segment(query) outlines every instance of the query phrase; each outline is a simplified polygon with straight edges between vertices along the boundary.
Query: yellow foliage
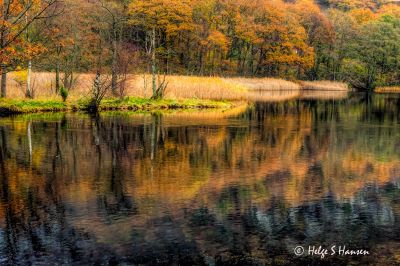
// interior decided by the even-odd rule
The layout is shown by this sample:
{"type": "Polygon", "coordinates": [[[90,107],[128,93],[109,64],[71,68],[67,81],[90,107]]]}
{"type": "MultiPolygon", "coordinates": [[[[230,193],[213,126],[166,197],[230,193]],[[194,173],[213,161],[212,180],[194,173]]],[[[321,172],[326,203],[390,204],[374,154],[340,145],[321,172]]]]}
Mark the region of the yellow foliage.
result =
{"type": "Polygon", "coordinates": [[[367,23],[376,18],[376,15],[369,9],[354,9],[356,10],[352,10],[350,13],[355,19],[359,24],[363,24],[367,23]]]}
{"type": "Polygon", "coordinates": [[[28,72],[27,70],[18,70],[20,71],[15,71],[13,74],[13,80],[18,83],[18,85],[22,86],[22,85],[26,84],[27,80],[28,72]]]}

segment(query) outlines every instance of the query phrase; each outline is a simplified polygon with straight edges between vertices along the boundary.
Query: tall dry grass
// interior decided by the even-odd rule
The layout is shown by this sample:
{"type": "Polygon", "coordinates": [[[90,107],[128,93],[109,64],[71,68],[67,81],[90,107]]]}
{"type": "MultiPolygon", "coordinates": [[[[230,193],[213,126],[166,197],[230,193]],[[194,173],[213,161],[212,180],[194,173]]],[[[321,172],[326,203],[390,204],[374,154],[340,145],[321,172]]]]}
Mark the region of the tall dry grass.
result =
{"type": "MultiPolygon", "coordinates": [[[[247,98],[247,88],[239,84],[228,82],[224,79],[219,77],[207,77],[185,76],[167,76],[168,85],[166,91],[166,98],[178,98],[176,99],[186,98],[210,99],[217,100],[243,100],[247,98]]],[[[140,80],[136,81],[135,88],[144,88],[143,84],[139,84],[140,80]]],[[[151,90],[149,83],[148,94],[151,90]]],[[[147,79],[151,79],[150,75],[147,79]]],[[[141,79],[143,83],[143,77],[141,79]]]]}
{"type": "MultiPolygon", "coordinates": [[[[55,73],[43,72],[33,72],[32,74],[31,81],[33,93],[35,98],[40,99],[51,99],[60,97],[55,93],[55,73]]],[[[82,96],[89,95],[90,89],[92,85],[94,77],[94,74],[75,74],[75,82],[73,88],[70,92],[70,98],[81,98],[82,96]]],[[[26,84],[21,84],[19,81],[19,74],[15,72],[10,72],[7,77],[7,98],[25,98],[26,84]]]]}
{"type": "MultiPolygon", "coordinates": [[[[233,78],[211,77],[185,76],[175,76],[171,75],[166,77],[168,84],[166,91],[166,98],[179,99],[196,98],[200,99],[223,100],[281,100],[299,97],[302,88],[309,89],[331,91],[348,91],[347,85],[343,83],[322,81],[318,82],[302,82],[299,84],[281,79],[267,78],[233,78]]],[[[55,92],[55,73],[36,72],[32,74],[32,84],[35,98],[40,99],[54,99],[59,97],[55,92]]],[[[128,75],[124,92],[125,96],[144,97],[150,97],[152,93],[151,90],[151,75],[145,74],[139,75],[128,75]]],[[[69,93],[69,100],[76,100],[86,96],[90,96],[90,92],[93,82],[94,74],[75,74],[75,83],[69,93]]],[[[24,94],[26,89],[26,85],[21,83],[19,73],[10,73],[8,76],[8,98],[25,98],[24,94]]]]}
{"type": "Polygon", "coordinates": [[[300,83],[303,89],[308,90],[313,90],[332,91],[349,91],[349,86],[345,83],[341,82],[325,81],[301,81],[300,83]]]}

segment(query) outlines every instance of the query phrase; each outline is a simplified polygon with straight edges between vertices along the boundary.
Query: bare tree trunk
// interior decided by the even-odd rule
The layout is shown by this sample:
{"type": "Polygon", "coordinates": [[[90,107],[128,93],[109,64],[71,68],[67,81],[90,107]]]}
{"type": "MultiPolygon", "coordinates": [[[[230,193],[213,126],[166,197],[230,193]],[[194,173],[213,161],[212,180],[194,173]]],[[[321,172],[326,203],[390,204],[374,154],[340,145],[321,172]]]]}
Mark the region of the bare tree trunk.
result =
{"type": "Polygon", "coordinates": [[[147,79],[146,74],[143,75],[144,85],[144,98],[148,97],[147,96],[147,79]]]}
{"type": "Polygon", "coordinates": [[[7,96],[7,72],[6,67],[5,65],[1,65],[1,97],[4,98],[7,96]]]}
{"type": "Polygon", "coordinates": [[[63,83],[64,88],[69,89],[70,89],[72,85],[72,81],[71,77],[72,73],[72,69],[68,69],[68,70],[64,72],[64,76],[63,83]]]}
{"type": "MultiPolygon", "coordinates": [[[[7,21],[8,17],[8,9],[10,5],[10,1],[4,1],[3,6],[3,10],[2,19],[3,21],[1,29],[0,42],[0,51],[2,51],[6,48],[5,45],[7,38],[7,30],[4,22],[7,21]]],[[[3,97],[5,98],[7,94],[7,68],[6,66],[3,62],[0,67],[1,71],[1,86],[0,84],[1,90],[1,95],[2,99],[3,97]]]]}
{"type": "Polygon", "coordinates": [[[56,82],[55,80],[56,84],[55,85],[56,89],[56,93],[58,94],[60,90],[60,66],[58,62],[56,64],[56,82]]]}
{"type": "MultiPolygon", "coordinates": [[[[27,76],[27,80],[26,95],[27,98],[32,98],[31,85],[31,73],[32,63],[30,58],[28,62],[27,76]]],[[[30,42],[29,34],[28,29],[28,27],[26,29],[26,37],[28,42],[30,42]]],[[[28,12],[26,12],[25,15],[25,19],[27,26],[28,26],[28,12]]]]}
{"type": "Polygon", "coordinates": [[[71,89],[74,83],[74,73],[72,70],[70,74],[69,84],[69,88],[67,89],[71,89]]]}
{"type": "Polygon", "coordinates": [[[152,31],[151,43],[152,49],[152,87],[153,97],[157,96],[156,95],[157,84],[156,83],[156,39],[156,35],[155,28],[153,28],[152,31]]]}
{"type": "Polygon", "coordinates": [[[112,93],[113,95],[117,95],[117,61],[118,57],[117,50],[117,42],[116,38],[117,38],[114,28],[114,32],[112,48],[112,72],[111,83],[112,93]]]}
{"type": "Polygon", "coordinates": [[[33,98],[32,92],[31,89],[31,75],[32,63],[30,59],[28,63],[27,78],[27,84],[26,97],[29,98],[33,98]]]}

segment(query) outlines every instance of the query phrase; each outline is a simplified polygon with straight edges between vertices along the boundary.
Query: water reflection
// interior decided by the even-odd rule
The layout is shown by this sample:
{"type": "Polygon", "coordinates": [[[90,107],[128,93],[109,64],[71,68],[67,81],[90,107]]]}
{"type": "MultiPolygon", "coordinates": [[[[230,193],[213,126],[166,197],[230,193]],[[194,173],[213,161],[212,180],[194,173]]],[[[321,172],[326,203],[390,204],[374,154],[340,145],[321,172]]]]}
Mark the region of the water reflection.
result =
{"type": "Polygon", "coordinates": [[[306,264],[318,262],[318,258],[293,256],[293,248],[298,245],[324,245],[341,244],[351,247],[369,249],[373,255],[365,257],[326,257],[325,262],[346,265],[351,259],[354,264],[379,263],[397,263],[400,237],[399,219],[400,215],[399,98],[392,96],[354,96],[339,100],[295,100],[277,103],[260,103],[248,108],[242,107],[226,112],[155,114],[106,113],[92,117],[82,114],[30,115],[0,119],[0,264],[54,263],[59,264],[84,264],[101,263],[210,265],[306,264]]]}
{"type": "Polygon", "coordinates": [[[247,98],[250,100],[260,102],[279,102],[297,99],[307,99],[330,100],[337,100],[344,99],[348,97],[349,93],[348,91],[332,91],[310,90],[269,90],[271,91],[265,90],[255,90],[248,92],[247,98]]]}

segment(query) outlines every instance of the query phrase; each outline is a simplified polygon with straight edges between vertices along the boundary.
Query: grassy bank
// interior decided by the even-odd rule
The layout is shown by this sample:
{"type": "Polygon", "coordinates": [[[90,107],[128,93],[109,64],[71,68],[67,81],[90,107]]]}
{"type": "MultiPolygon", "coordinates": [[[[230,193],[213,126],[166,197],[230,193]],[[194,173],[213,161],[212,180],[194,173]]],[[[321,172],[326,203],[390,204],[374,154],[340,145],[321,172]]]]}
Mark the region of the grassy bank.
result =
{"type": "Polygon", "coordinates": [[[18,113],[28,113],[43,112],[47,112],[68,111],[68,105],[62,101],[54,100],[31,100],[9,99],[0,99],[0,114],[4,115],[18,113]]]}
{"type": "MultiPolygon", "coordinates": [[[[172,99],[152,100],[145,98],[127,97],[123,99],[107,99],[103,100],[100,106],[100,110],[148,110],[177,109],[209,109],[220,108],[224,109],[229,108],[234,104],[226,101],[205,100],[197,99],[188,99],[176,100],[172,99]]],[[[85,109],[85,103],[80,102],[79,109],[85,109]]]]}
{"type": "MultiPolygon", "coordinates": [[[[234,103],[223,101],[192,99],[174,100],[170,99],[154,100],[132,97],[126,97],[123,99],[107,99],[103,100],[100,106],[99,110],[130,110],[135,111],[140,110],[149,111],[175,109],[206,109],[204,108],[213,109],[227,109],[233,107],[234,103]]],[[[44,112],[73,111],[86,110],[87,106],[87,101],[83,100],[75,101],[69,101],[65,103],[60,100],[29,100],[7,99],[0,99],[0,115],[31,113],[44,112]]]]}

